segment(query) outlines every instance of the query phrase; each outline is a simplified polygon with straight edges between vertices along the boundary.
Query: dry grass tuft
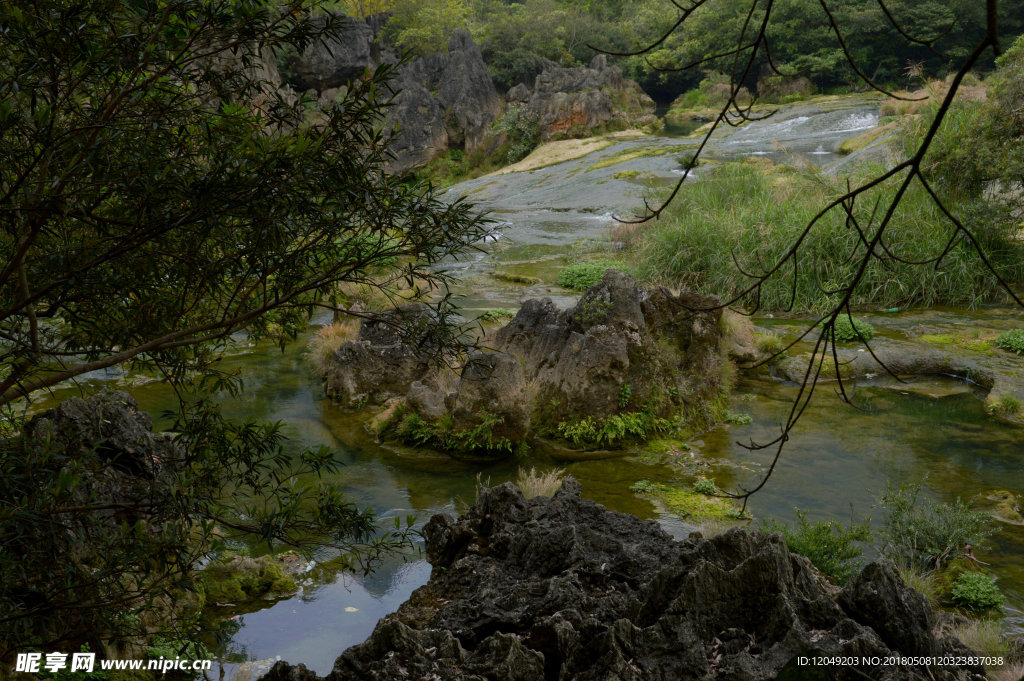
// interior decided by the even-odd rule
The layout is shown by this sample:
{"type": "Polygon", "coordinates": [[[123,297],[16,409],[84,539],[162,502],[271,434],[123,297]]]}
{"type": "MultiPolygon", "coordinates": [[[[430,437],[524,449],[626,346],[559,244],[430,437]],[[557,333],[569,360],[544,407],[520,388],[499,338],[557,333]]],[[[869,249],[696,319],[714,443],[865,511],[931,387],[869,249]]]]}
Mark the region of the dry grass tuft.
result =
{"type": "Polygon", "coordinates": [[[321,377],[326,376],[330,357],[345,341],[355,338],[358,334],[360,323],[358,319],[347,319],[319,329],[307,345],[306,355],[313,366],[315,373],[321,377]]]}
{"type": "Polygon", "coordinates": [[[938,607],[938,592],[934,577],[931,573],[923,573],[912,567],[908,566],[898,565],[899,574],[905,583],[913,589],[924,596],[929,605],[933,608],[938,607]]]}
{"type": "Polygon", "coordinates": [[[1019,662],[1015,663],[1009,663],[999,667],[994,667],[986,671],[988,678],[992,681],[1021,681],[1024,677],[1024,663],[1019,662]]]}
{"type": "Polygon", "coordinates": [[[562,479],[566,473],[565,469],[558,468],[545,472],[539,472],[532,467],[527,471],[520,467],[515,483],[527,499],[539,496],[553,496],[561,486],[562,479]]]}
{"type": "Polygon", "coordinates": [[[964,645],[985,657],[1006,657],[1009,652],[1009,642],[1004,638],[1002,629],[997,622],[989,620],[972,620],[955,628],[955,634],[964,645]]]}

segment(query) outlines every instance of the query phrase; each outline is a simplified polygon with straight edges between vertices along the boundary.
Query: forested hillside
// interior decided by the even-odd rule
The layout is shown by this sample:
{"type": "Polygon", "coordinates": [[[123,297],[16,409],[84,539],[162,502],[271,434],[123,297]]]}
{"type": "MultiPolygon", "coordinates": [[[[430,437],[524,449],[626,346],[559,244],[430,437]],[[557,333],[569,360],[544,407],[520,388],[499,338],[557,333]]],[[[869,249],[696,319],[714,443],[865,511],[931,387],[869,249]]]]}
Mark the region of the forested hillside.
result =
{"type": "MultiPolygon", "coordinates": [[[[423,52],[444,51],[451,31],[466,26],[480,45],[497,87],[505,91],[520,82],[530,85],[546,59],[568,66],[589,62],[596,48],[624,54],[660,39],[676,22],[682,10],[667,0],[396,0],[339,0],[339,9],[358,17],[393,11],[388,28],[398,45],[423,52]]],[[[922,64],[926,75],[943,75],[952,61],[963,57],[985,31],[985,5],[969,0],[894,0],[885,5],[890,17],[875,0],[845,0],[824,5],[817,0],[777,0],[772,7],[772,18],[767,33],[771,58],[778,70],[803,75],[820,91],[850,89],[860,82],[844,56],[825,6],[830,12],[849,51],[867,75],[883,83],[904,81],[908,66],[922,64]],[[912,42],[900,35],[899,29],[920,41],[912,42]]],[[[728,53],[692,69],[677,70],[692,63],[735,48],[750,9],[750,3],[739,0],[689,1],[680,7],[696,6],[687,22],[646,55],[616,56],[612,59],[658,101],[667,101],[698,85],[710,72],[728,72],[735,56],[728,53]]],[[[1024,30],[1024,3],[1001,3],[1000,30],[1007,45],[1024,30]]],[[[768,53],[763,51],[752,73],[764,76],[769,72],[768,53]]],[[[749,18],[749,26],[757,26],[763,18],[763,2],[749,18]]],[[[744,84],[753,91],[756,81],[744,84]]],[[[991,68],[991,58],[981,67],[991,68]]]]}

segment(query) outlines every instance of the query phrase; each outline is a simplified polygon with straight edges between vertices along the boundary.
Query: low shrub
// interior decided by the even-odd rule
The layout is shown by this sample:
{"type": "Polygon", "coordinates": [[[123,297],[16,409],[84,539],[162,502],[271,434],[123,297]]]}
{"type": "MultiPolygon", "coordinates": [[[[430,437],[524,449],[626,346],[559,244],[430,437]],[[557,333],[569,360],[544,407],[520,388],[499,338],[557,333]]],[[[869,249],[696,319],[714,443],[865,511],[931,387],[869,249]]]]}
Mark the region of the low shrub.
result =
{"type": "Polygon", "coordinates": [[[882,540],[881,553],[895,562],[925,572],[941,568],[959,556],[965,545],[981,546],[994,531],[991,518],[984,513],[973,511],[968,504],[959,499],[953,503],[929,504],[923,508],[918,506],[920,483],[895,489],[890,486],[880,500],[884,515],[884,524],[880,534],[882,540]]]}
{"type": "Polygon", "coordinates": [[[666,419],[654,416],[644,411],[638,411],[612,415],[603,419],[595,419],[590,416],[573,421],[563,421],[557,424],[556,428],[559,435],[569,441],[575,446],[614,445],[628,441],[643,441],[659,433],[666,432],[672,428],[672,423],[666,419]]]}
{"type": "Polygon", "coordinates": [[[868,341],[874,336],[874,329],[871,324],[851,317],[844,313],[840,313],[833,326],[834,338],[836,342],[868,341]]]}
{"type": "Polygon", "coordinates": [[[614,269],[623,270],[625,266],[622,262],[605,259],[598,259],[585,262],[575,263],[567,266],[560,271],[557,280],[557,284],[565,288],[582,291],[601,281],[607,269],[614,269]]]}
{"type": "Polygon", "coordinates": [[[806,517],[806,511],[797,509],[796,513],[798,522],[795,529],[774,520],[763,523],[764,532],[779,532],[783,537],[790,551],[808,558],[816,568],[842,585],[859,572],[861,566],[859,559],[862,554],[862,549],[856,542],[871,541],[870,522],[859,524],[850,523],[847,527],[833,521],[810,523],[806,517]]]}
{"type": "Polygon", "coordinates": [[[1002,349],[1015,353],[1019,355],[1024,354],[1024,329],[1015,329],[999,335],[995,342],[996,346],[1002,349]]]}
{"type": "Polygon", "coordinates": [[[425,419],[410,411],[399,409],[382,429],[382,435],[392,437],[403,443],[415,446],[424,446],[455,454],[475,454],[504,455],[513,453],[515,448],[511,440],[506,437],[495,437],[493,428],[503,423],[503,417],[481,410],[478,414],[480,421],[476,426],[462,430],[453,430],[451,416],[445,416],[433,421],[425,419]]]}
{"type": "Polygon", "coordinates": [[[499,323],[513,318],[516,313],[514,310],[502,308],[497,308],[495,309],[487,310],[478,317],[478,320],[484,323],[499,323]]]}
{"type": "Polygon", "coordinates": [[[951,593],[952,600],[962,606],[975,611],[984,611],[1001,605],[1005,600],[994,580],[987,575],[977,572],[964,572],[959,575],[955,581],[951,593]]]}

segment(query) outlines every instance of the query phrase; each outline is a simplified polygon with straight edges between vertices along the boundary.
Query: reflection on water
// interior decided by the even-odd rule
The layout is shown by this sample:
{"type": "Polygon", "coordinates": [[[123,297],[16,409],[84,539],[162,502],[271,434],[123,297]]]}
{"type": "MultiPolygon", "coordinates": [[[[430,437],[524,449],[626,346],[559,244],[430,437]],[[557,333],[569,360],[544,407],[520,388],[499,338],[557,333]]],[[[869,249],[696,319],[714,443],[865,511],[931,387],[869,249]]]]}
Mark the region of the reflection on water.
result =
{"type": "MultiPolygon", "coordinates": [[[[334,581],[306,591],[299,596],[283,601],[263,610],[239,617],[240,630],[218,656],[227,663],[276,658],[302,663],[320,675],[328,673],[341,650],[365,640],[372,631],[378,619],[395,610],[412,592],[429,579],[430,567],[424,559],[411,562],[386,564],[366,578],[358,579],[339,574],[334,581]]],[[[225,664],[226,671],[231,672],[233,664],[225,664]]]]}

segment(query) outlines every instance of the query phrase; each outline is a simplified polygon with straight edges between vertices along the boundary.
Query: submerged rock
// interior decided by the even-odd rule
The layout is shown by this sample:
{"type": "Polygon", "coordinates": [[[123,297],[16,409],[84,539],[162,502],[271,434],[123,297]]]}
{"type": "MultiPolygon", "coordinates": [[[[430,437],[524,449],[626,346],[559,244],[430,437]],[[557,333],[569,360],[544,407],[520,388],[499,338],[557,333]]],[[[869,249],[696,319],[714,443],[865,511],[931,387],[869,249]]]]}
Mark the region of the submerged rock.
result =
{"type": "MultiPolygon", "coordinates": [[[[808,678],[799,658],[820,656],[879,659],[857,666],[831,666],[823,678],[888,680],[926,678],[949,681],[985,678],[981,667],[954,666],[912,667],[905,662],[882,664],[889,656],[972,655],[957,640],[932,634],[933,614],[923,597],[904,585],[891,562],[872,563],[842,591],[827,581],[805,558],[790,554],[781,536],[738,530],[708,539],[696,536],[676,543],[656,523],[615,512],[580,498],[580,484],[569,478],[555,496],[527,499],[511,484],[481,490],[476,505],[458,519],[438,514],[424,528],[427,556],[434,568],[429,583],[417,590],[397,612],[382,619],[368,640],[341,653],[327,681],[391,681],[398,679],[477,681],[501,679],[578,681],[604,679],[619,681],[808,678]]],[[[305,667],[279,663],[263,678],[270,681],[319,679],[305,667]]]]}
{"type": "Polygon", "coordinates": [[[254,558],[249,556],[231,555],[212,563],[200,572],[199,580],[203,586],[208,605],[236,605],[257,599],[274,600],[292,595],[297,592],[298,587],[287,571],[283,561],[269,555],[254,558]]]}
{"type": "MultiPolygon", "coordinates": [[[[1011,424],[1024,425],[1024,413],[1019,409],[1024,400],[1024,382],[1020,363],[1017,358],[971,351],[962,347],[951,350],[913,341],[876,338],[871,341],[871,353],[857,347],[836,348],[840,376],[843,380],[868,378],[890,374],[901,377],[918,376],[949,376],[987,389],[986,408],[990,416],[1011,424]]],[[[798,383],[803,381],[812,358],[810,352],[794,357],[784,357],[771,368],[778,378],[798,383]]],[[[824,362],[819,381],[836,380],[836,365],[830,354],[824,362]]]]}

